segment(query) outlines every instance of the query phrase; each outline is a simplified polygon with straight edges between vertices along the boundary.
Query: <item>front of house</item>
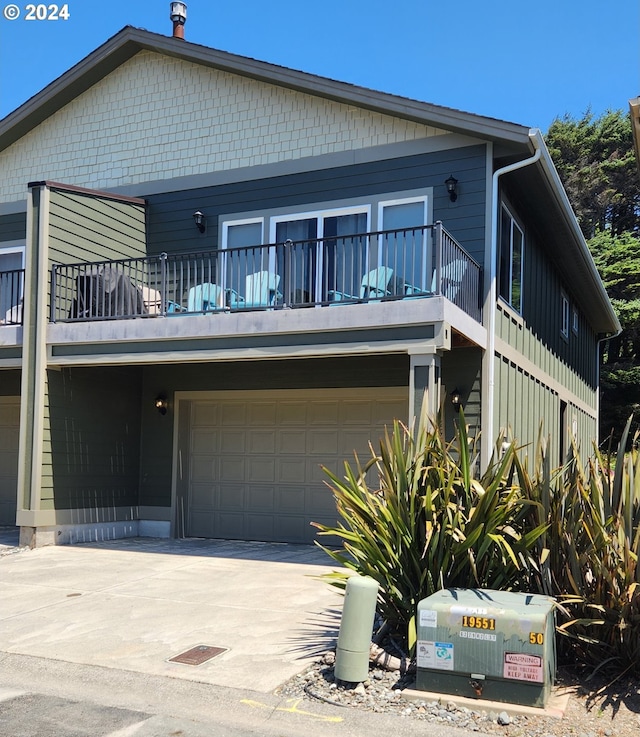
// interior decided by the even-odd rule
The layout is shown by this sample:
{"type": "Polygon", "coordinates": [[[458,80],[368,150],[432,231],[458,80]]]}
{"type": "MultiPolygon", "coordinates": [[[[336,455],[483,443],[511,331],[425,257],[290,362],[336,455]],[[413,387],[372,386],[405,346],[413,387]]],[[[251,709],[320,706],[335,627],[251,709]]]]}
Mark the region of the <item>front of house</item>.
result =
{"type": "Polygon", "coordinates": [[[0,523],[20,525],[23,542],[33,545],[140,534],[303,542],[313,540],[312,522],[335,522],[335,509],[320,466],[340,470],[343,460],[365,452],[395,418],[410,423],[424,402],[450,435],[457,412],[450,399],[458,393],[473,434],[481,433],[482,466],[489,464],[493,441],[502,427],[524,443],[535,442],[541,420],[551,437],[554,463],[565,456],[571,432],[584,447],[597,435],[598,341],[619,327],[539,133],[527,128],[347,85],[128,27],[0,123],[0,375],[0,523]]]}

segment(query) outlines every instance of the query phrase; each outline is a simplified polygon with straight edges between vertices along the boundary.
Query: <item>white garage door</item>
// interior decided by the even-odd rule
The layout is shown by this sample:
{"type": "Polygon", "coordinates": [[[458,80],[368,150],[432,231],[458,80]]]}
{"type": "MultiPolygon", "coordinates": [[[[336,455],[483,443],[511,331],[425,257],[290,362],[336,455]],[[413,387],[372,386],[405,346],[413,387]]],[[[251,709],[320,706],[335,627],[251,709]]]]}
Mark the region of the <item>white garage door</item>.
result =
{"type": "Polygon", "coordinates": [[[18,450],[20,400],[16,397],[0,397],[0,525],[15,525],[16,517],[17,484],[18,450]]]}
{"type": "Polygon", "coordinates": [[[343,460],[352,460],[354,449],[366,460],[369,440],[376,446],[385,425],[391,426],[394,418],[407,419],[408,393],[404,387],[361,390],[305,390],[226,393],[191,402],[189,479],[186,521],[186,535],[200,537],[309,543],[317,531],[309,525],[312,521],[334,524],[337,518],[331,493],[324,483],[326,477],[321,468],[322,464],[342,474],[343,460]]]}

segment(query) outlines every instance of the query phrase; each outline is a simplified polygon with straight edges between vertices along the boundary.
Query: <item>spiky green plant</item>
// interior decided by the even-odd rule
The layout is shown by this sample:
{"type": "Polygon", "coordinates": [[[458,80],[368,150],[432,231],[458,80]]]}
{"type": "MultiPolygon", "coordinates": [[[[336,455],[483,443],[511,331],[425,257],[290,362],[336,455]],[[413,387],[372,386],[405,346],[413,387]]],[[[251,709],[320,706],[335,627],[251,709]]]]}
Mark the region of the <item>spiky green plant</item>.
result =
{"type": "Polygon", "coordinates": [[[531,569],[536,566],[533,553],[538,538],[544,531],[544,524],[527,529],[530,507],[538,504],[522,496],[518,486],[513,484],[516,449],[512,442],[499,456],[482,478],[475,478],[474,445],[469,438],[461,411],[455,439],[450,443],[445,442],[438,423],[430,423],[424,416],[416,432],[397,421],[381,440],[378,452],[371,446],[371,457],[362,465],[356,456],[355,464],[345,463],[343,479],[325,468],[336,503],[339,519],[337,526],[315,525],[322,535],[340,539],[341,547],[320,546],[343,568],[327,577],[335,586],[344,587],[351,570],[374,578],[379,584],[379,611],[390,626],[401,632],[410,631],[418,601],[445,587],[476,587],[498,589],[521,589],[527,587],[531,569]]]}
{"type": "Polygon", "coordinates": [[[550,548],[549,581],[552,591],[567,610],[566,620],[558,627],[561,633],[567,635],[574,657],[579,661],[599,667],[640,671],[640,567],[637,562],[640,551],[640,456],[637,449],[638,435],[634,436],[631,451],[625,454],[632,418],[629,418],[622,435],[615,466],[611,454],[603,456],[596,447],[585,468],[574,445],[573,455],[549,500],[549,526],[546,544],[550,548]]]}

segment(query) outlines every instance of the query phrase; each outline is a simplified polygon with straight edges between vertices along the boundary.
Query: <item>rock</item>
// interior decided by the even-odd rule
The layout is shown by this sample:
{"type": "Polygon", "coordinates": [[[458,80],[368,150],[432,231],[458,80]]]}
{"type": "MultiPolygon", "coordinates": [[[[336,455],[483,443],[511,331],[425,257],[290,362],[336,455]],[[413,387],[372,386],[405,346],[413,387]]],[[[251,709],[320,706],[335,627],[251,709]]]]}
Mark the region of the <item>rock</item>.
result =
{"type": "Polygon", "coordinates": [[[365,685],[361,682],[362,683],[358,683],[356,687],[351,691],[355,694],[361,695],[365,695],[366,691],[365,685]]]}
{"type": "Polygon", "coordinates": [[[505,711],[501,711],[497,718],[497,724],[504,726],[511,724],[512,720],[511,716],[505,711]]]}

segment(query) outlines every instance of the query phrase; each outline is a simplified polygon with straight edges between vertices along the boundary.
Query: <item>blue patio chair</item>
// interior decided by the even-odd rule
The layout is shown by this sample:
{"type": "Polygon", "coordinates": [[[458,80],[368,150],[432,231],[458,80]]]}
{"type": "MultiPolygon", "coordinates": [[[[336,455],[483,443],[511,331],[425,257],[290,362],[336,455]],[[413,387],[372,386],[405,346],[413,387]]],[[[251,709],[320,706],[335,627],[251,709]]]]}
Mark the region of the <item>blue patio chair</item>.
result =
{"type": "Polygon", "coordinates": [[[222,308],[222,289],[215,284],[209,283],[203,283],[189,289],[188,293],[187,308],[187,313],[215,311],[222,308]]]}
{"type": "Polygon", "coordinates": [[[389,267],[384,266],[376,268],[364,275],[361,283],[360,296],[356,296],[335,290],[328,291],[329,300],[333,302],[337,302],[353,300],[359,301],[367,299],[376,299],[389,296],[388,286],[393,276],[393,270],[389,267]]]}
{"type": "Polygon", "coordinates": [[[247,275],[246,280],[245,297],[232,290],[228,290],[228,303],[231,308],[248,308],[273,307],[282,298],[282,294],[278,290],[280,279],[280,275],[267,271],[262,271],[247,275]]]}
{"type": "Polygon", "coordinates": [[[441,292],[449,301],[454,302],[460,289],[469,263],[463,259],[455,259],[442,267],[441,272],[441,292]]]}

